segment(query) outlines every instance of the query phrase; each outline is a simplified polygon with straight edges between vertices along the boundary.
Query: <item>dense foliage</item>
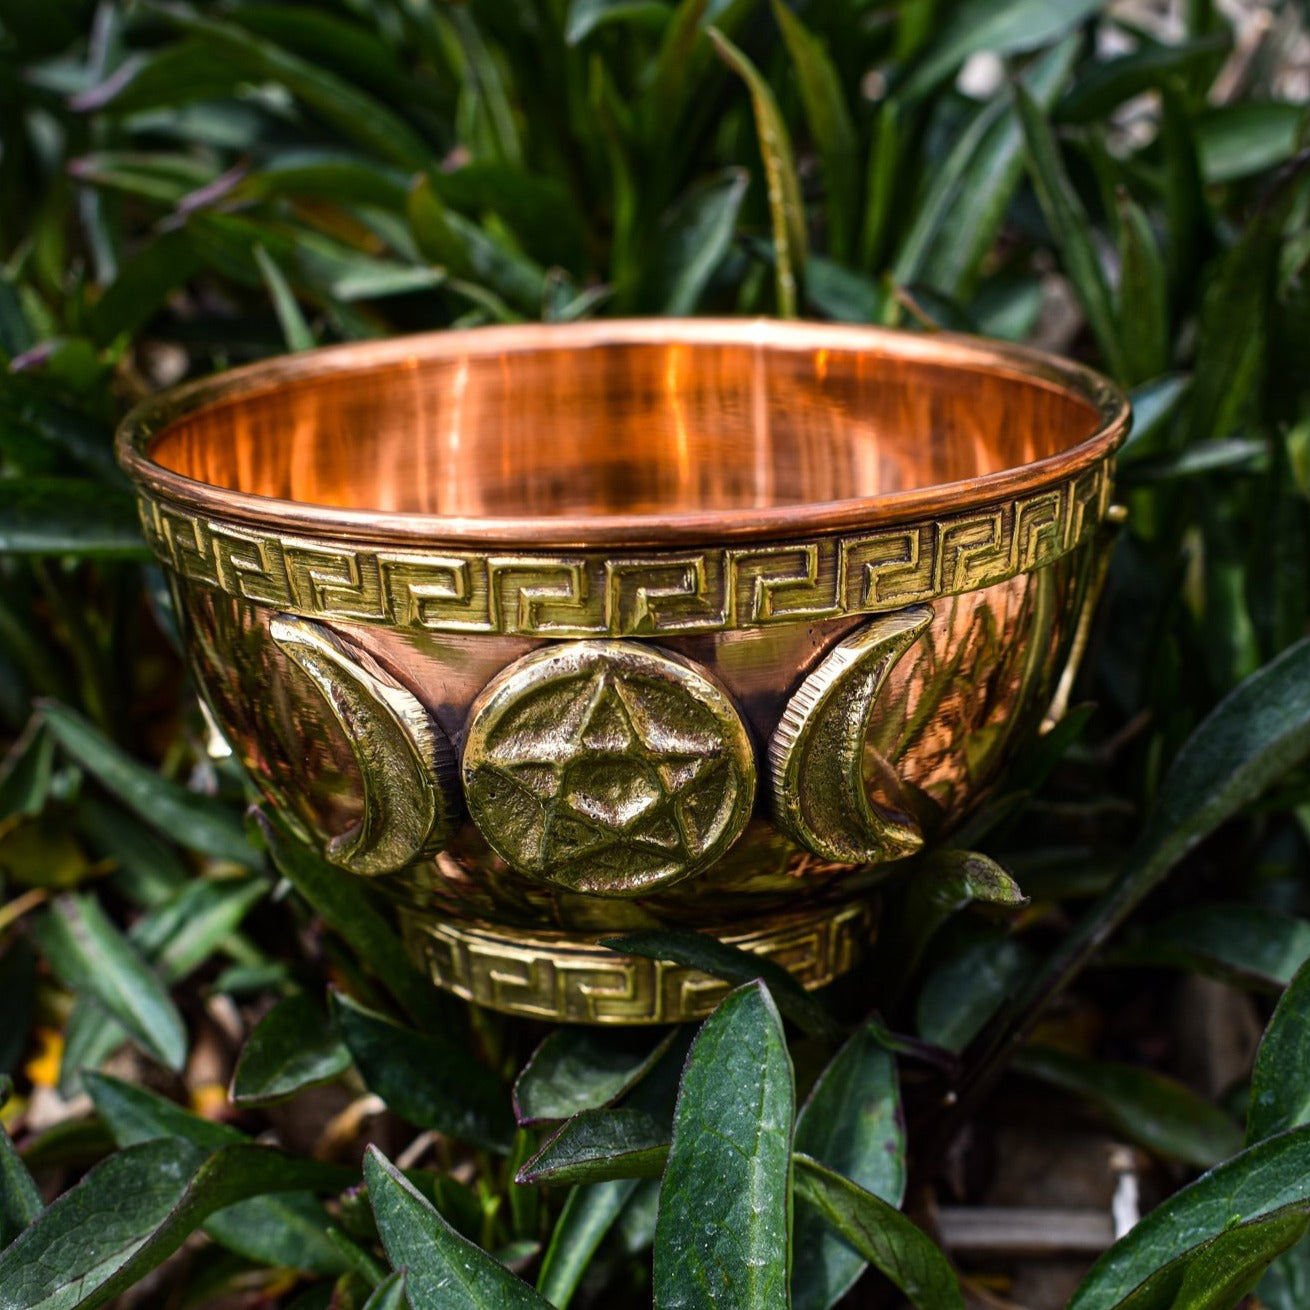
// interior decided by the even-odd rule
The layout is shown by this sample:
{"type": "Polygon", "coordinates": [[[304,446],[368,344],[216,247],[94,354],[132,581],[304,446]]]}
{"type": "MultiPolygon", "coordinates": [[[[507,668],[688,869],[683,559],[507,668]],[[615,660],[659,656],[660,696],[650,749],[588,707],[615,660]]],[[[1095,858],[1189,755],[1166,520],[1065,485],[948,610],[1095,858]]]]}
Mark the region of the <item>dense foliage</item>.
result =
{"type": "Polygon", "coordinates": [[[1310,210],[1303,12],[1291,5],[1237,18],[1204,0],[1167,23],[1149,7],[1081,0],[773,0],[323,0],[310,4],[0,0],[0,741],[0,1073],[11,1077],[0,1148],[0,1307],[161,1306],[501,1307],[552,1304],[767,1307],[910,1303],[932,1310],[962,1305],[959,1273],[932,1239],[931,1198],[973,1197],[960,1146],[998,1132],[1034,1087],[1146,1152],[1161,1204],[1093,1266],[1071,1304],[1079,1309],[1235,1306],[1253,1287],[1272,1310],[1310,1304],[1310,777],[1310,210]],[[206,752],[207,732],[183,678],[167,602],[110,451],[112,426],[131,400],[180,378],[289,349],[449,324],[692,312],[787,314],[1039,339],[1093,361],[1134,390],[1138,424],[1121,462],[1122,530],[1076,707],[944,851],[887,882],[888,946],[831,996],[810,997],[695,938],[663,943],[741,984],[698,1032],[553,1032],[449,1002],[410,969],[368,890],[299,850],[256,814],[241,776],[206,752]],[[1169,1076],[1180,1056],[1166,1001],[1189,973],[1223,978],[1266,1027],[1254,1064],[1214,1102],[1169,1076]]]}

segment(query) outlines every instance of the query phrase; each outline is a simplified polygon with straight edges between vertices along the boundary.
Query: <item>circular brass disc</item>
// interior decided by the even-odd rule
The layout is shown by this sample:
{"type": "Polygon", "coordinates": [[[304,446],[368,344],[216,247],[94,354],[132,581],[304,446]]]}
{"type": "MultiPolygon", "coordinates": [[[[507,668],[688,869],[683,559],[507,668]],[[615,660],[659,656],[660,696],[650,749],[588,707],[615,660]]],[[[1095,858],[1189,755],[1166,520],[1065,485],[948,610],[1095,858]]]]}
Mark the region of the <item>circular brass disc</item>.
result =
{"type": "Polygon", "coordinates": [[[744,725],[726,693],[707,674],[689,662],[646,647],[611,641],[585,641],[545,647],[514,662],[490,683],[473,707],[463,758],[463,779],[470,814],[490,845],[516,870],[574,891],[610,896],[634,896],[689,876],[721,857],[736,839],[751,814],[756,782],[754,754],[744,725]]]}

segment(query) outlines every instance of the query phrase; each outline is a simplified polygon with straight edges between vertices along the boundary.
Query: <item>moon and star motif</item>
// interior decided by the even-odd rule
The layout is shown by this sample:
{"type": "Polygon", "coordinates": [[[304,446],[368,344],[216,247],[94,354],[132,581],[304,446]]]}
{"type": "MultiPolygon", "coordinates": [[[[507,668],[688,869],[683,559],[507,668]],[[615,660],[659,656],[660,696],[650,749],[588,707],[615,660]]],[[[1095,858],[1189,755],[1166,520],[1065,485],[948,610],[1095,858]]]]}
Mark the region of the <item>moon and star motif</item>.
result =
{"type": "Polygon", "coordinates": [[[585,641],[544,648],[517,661],[492,682],[474,706],[464,751],[463,781],[471,815],[490,844],[517,870],[576,891],[607,896],[636,896],[698,872],[727,851],[749,819],[756,786],[754,755],[744,725],[727,694],[704,672],[665,652],[620,642],[585,641]]]}
{"type": "MultiPolygon", "coordinates": [[[[757,769],[751,738],[730,696],[708,671],[676,654],[630,641],[582,640],[545,645],[510,664],[486,686],[471,708],[461,759],[418,697],[314,621],[278,614],[269,633],[286,658],[309,677],[350,744],[363,786],[361,820],[348,832],[324,837],[326,858],[355,874],[392,873],[441,848],[459,826],[461,785],[469,815],[489,845],[518,873],[574,892],[609,897],[641,896],[703,871],[727,852],[748,822],[756,801],[757,769]]],[[[924,840],[912,818],[875,803],[866,780],[865,755],[873,706],[891,670],[931,623],[932,607],[918,605],[876,617],[836,645],[793,694],[768,744],[766,797],[774,822],[803,847],[826,860],[869,864],[910,855],[924,840]]]]}

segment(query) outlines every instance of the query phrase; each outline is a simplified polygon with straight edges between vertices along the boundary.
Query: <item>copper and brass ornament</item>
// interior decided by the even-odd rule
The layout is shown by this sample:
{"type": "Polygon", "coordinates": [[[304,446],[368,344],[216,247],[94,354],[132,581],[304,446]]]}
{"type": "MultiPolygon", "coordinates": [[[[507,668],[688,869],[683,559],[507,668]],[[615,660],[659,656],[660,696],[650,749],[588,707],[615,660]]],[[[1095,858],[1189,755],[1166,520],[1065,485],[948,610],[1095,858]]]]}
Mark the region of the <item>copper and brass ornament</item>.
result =
{"type": "Polygon", "coordinates": [[[1127,428],[1124,398],[1087,369],[1009,346],[824,325],[665,321],[478,330],[318,351],[237,371],[149,402],[124,424],[119,452],[138,485],[145,533],[169,573],[200,691],[259,787],[328,860],[393,894],[410,948],[439,984],[481,1004],[579,1023],[678,1021],[706,1013],[724,985],[683,966],[614,954],[598,939],[651,926],[695,927],[776,961],[810,987],[833,981],[874,944],[880,874],[959,822],[1046,713],[1094,593],[1115,449],[1127,428]]]}

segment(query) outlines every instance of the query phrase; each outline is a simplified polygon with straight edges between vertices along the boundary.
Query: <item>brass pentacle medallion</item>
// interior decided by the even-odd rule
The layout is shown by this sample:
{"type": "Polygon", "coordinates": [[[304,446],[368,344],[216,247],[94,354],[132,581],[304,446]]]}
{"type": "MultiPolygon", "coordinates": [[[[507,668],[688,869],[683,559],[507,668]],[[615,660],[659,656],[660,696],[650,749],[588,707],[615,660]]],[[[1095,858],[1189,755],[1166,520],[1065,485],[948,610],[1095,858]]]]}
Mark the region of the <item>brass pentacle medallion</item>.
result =
{"type": "Polygon", "coordinates": [[[517,660],[493,680],[474,704],[463,755],[463,780],[470,814],[490,845],[516,870],[576,891],[609,896],[636,896],[699,871],[724,854],[740,833],[752,810],[756,778],[754,756],[746,730],[728,695],[704,672],[689,662],[651,648],[611,641],[584,641],[546,647],[517,660]]]}
{"type": "Polygon", "coordinates": [[[362,816],[349,831],[325,836],[324,854],[331,862],[356,874],[373,875],[396,872],[445,843],[458,824],[459,806],[453,747],[419,700],[378,668],[366,668],[330,630],[303,618],[279,615],[270,620],[270,634],[280,651],[312,680],[349,743],[362,783],[362,816]]]}
{"type": "Polygon", "coordinates": [[[928,605],[919,605],[877,618],[837,644],[791,698],[769,744],[770,789],[775,822],[805,847],[825,859],[847,862],[885,862],[911,853],[922,845],[922,835],[911,817],[877,805],[869,796],[865,765],[869,722],[878,693],[894,665],[930,624],[934,613],[928,605]]]}

